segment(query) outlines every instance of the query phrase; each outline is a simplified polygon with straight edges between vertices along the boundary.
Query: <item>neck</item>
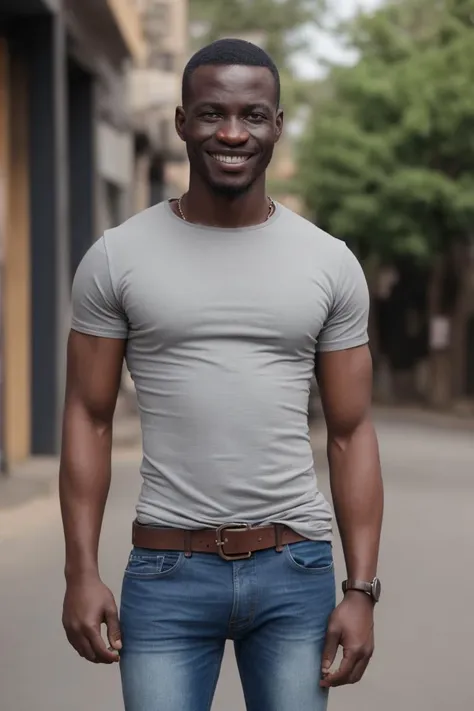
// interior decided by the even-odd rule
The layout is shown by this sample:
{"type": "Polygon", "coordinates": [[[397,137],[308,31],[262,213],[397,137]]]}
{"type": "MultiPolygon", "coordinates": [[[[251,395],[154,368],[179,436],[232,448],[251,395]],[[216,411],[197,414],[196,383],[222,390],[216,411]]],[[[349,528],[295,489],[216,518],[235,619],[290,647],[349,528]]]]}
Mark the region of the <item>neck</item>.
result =
{"type": "Polygon", "coordinates": [[[183,200],[183,209],[187,221],[205,225],[227,228],[236,228],[256,225],[265,221],[268,215],[269,205],[266,192],[266,186],[264,177],[253,185],[250,190],[240,194],[234,195],[219,194],[203,183],[198,176],[191,175],[189,189],[183,200]]]}

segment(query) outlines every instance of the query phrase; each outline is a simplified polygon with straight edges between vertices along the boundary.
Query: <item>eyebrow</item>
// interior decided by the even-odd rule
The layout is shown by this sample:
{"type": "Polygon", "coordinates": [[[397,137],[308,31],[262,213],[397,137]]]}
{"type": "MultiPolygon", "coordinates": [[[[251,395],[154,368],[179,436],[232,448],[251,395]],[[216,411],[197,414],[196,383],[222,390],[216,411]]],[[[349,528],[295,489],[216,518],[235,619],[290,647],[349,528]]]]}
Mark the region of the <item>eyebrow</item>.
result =
{"type": "Polygon", "coordinates": [[[266,112],[271,112],[273,108],[269,105],[265,103],[259,102],[261,103],[251,104],[247,105],[245,108],[246,111],[258,110],[266,112]]]}
{"type": "MultiPolygon", "coordinates": [[[[214,110],[223,111],[227,110],[227,107],[223,104],[219,102],[207,101],[202,101],[204,102],[197,103],[194,108],[194,111],[201,111],[205,109],[210,109],[214,110]]],[[[248,104],[243,107],[243,112],[249,112],[257,110],[267,113],[272,111],[272,107],[265,103],[260,102],[258,103],[254,103],[248,104]]]]}
{"type": "Polygon", "coordinates": [[[225,107],[221,104],[219,102],[207,101],[203,101],[194,105],[194,107],[193,107],[195,111],[199,111],[205,109],[212,109],[223,110],[225,107]]]}

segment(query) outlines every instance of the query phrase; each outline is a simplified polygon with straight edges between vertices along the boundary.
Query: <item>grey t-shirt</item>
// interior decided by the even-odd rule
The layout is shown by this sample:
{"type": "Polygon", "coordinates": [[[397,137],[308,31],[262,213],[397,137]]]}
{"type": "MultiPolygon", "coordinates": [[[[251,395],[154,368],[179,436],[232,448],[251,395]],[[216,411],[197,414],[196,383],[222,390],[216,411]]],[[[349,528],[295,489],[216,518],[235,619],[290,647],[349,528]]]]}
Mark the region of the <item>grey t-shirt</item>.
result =
{"type": "Polygon", "coordinates": [[[285,523],[310,539],[332,539],[332,511],[318,489],[308,428],[308,401],[316,351],[334,351],[366,344],[369,303],[367,284],[358,261],[342,241],[335,239],[280,204],[268,222],[250,228],[226,229],[197,226],[178,219],[166,201],[148,209],[108,232],[88,250],[77,271],[73,287],[73,330],[94,336],[127,339],[126,361],[137,390],[143,436],[142,488],[137,508],[138,521],[161,526],[197,529],[229,523],[285,523]]]}

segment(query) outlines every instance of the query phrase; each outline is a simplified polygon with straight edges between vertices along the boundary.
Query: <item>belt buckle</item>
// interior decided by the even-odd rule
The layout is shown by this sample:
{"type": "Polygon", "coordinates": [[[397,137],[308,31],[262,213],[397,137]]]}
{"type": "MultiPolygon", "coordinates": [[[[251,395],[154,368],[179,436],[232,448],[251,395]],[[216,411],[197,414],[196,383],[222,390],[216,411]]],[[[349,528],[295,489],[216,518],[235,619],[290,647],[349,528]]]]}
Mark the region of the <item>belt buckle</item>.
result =
{"type": "Polygon", "coordinates": [[[225,545],[228,541],[225,537],[225,531],[241,531],[248,530],[252,527],[248,524],[235,524],[229,525],[225,524],[216,529],[216,542],[219,556],[226,561],[233,561],[246,560],[250,558],[252,554],[251,551],[241,554],[230,555],[226,554],[224,549],[225,545]]]}

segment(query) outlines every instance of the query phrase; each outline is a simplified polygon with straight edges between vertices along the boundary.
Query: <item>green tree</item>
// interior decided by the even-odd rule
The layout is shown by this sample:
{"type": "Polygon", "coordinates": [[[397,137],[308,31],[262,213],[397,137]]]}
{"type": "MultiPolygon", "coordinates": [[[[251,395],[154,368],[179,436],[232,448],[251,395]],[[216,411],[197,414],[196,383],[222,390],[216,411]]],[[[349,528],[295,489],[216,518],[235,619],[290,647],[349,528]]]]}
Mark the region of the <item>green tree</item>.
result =
{"type": "MultiPolygon", "coordinates": [[[[325,94],[314,113],[300,150],[301,186],[311,212],[323,227],[350,242],[364,258],[373,254],[386,261],[403,255],[423,263],[431,270],[433,282],[442,273],[444,265],[454,264],[457,271],[457,299],[453,299],[455,332],[454,339],[459,341],[464,328],[466,269],[470,245],[473,241],[474,209],[474,65],[470,55],[474,37],[474,0],[400,0],[371,15],[362,15],[345,30],[349,45],[358,50],[360,58],[354,67],[333,69],[327,81],[325,94]]],[[[432,311],[439,312],[446,308],[434,297],[432,311]]],[[[459,377],[455,391],[460,389],[459,377]]],[[[431,293],[438,291],[432,284],[431,293]]]]}
{"type": "MultiPolygon", "coordinates": [[[[363,54],[355,67],[334,69],[330,76],[325,98],[318,105],[302,145],[301,156],[302,185],[308,204],[328,228],[355,242],[364,253],[374,251],[380,254],[407,254],[426,259],[448,248],[454,238],[467,239],[474,214],[474,198],[472,172],[474,165],[474,94],[469,89],[474,79],[474,64],[468,55],[474,38],[474,24],[460,22],[449,9],[431,1],[427,2],[407,2],[381,10],[373,16],[360,18],[353,28],[353,43],[363,54]],[[429,33],[420,11],[428,9],[432,27],[429,33]],[[420,17],[419,34],[412,19],[420,17]],[[410,28],[405,34],[400,31],[401,27],[410,28]]],[[[447,7],[456,3],[444,2],[447,7]]]]}

